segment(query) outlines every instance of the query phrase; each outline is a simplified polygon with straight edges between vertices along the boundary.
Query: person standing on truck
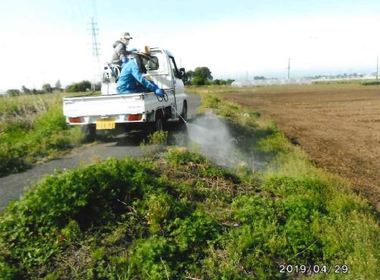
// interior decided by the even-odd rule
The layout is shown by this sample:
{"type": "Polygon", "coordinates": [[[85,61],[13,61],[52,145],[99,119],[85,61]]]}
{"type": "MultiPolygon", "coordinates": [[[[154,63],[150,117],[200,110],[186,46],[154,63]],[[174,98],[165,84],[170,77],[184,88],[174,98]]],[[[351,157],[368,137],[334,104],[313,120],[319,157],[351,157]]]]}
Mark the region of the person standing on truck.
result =
{"type": "Polygon", "coordinates": [[[117,83],[117,90],[119,94],[144,92],[148,90],[154,92],[157,96],[162,97],[164,96],[164,91],[151,81],[143,77],[144,67],[142,63],[142,58],[149,59],[149,55],[147,53],[143,53],[139,53],[130,55],[128,61],[124,63],[117,83]]]}
{"type": "Polygon", "coordinates": [[[113,45],[114,51],[111,62],[112,64],[116,64],[120,66],[128,61],[127,57],[131,52],[135,50],[136,49],[133,49],[129,51],[127,49],[130,39],[134,39],[130,36],[130,32],[124,32],[119,40],[116,41],[113,45]]]}

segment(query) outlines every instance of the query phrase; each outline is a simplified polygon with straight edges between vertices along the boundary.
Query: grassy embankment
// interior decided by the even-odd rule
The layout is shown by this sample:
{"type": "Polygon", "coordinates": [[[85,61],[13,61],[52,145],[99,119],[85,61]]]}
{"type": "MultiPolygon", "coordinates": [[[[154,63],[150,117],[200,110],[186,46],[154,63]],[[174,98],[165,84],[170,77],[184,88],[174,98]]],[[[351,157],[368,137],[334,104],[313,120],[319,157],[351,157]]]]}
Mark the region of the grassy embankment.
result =
{"type": "Polygon", "coordinates": [[[369,204],[346,188],[343,180],[314,167],[300,148],[291,145],[273,123],[262,120],[258,114],[229,103],[201,89],[203,104],[231,121],[239,135],[249,142],[243,149],[259,151],[270,167],[266,172],[253,172],[243,167],[229,171],[215,166],[199,155],[180,149],[173,149],[158,157],[143,160],[127,159],[121,161],[111,160],[72,171],[53,175],[40,182],[21,200],[10,205],[3,213],[0,221],[0,275],[5,279],[37,278],[56,279],[275,279],[299,278],[297,274],[280,273],[280,264],[327,265],[333,271],[312,275],[316,279],[376,279],[380,272],[380,227],[369,204]],[[335,265],[348,265],[348,273],[334,273],[335,265]]]}
{"type": "Polygon", "coordinates": [[[81,142],[81,136],[79,128],[70,128],[65,124],[65,120],[62,113],[62,97],[69,94],[44,94],[42,95],[29,95],[13,97],[0,97],[0,176],[23,170],[33,163],[55,157],[63,151],[71,148],[81,142]]]}

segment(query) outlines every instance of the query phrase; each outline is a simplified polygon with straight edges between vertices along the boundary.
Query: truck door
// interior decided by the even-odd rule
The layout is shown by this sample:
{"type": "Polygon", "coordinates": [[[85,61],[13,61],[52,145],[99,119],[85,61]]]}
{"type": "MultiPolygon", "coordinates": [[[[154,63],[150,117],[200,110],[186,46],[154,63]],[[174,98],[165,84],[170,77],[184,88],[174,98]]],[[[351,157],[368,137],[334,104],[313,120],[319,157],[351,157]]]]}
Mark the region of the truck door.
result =
{"type": "Polygon", "coordinates": [[[169,59],[172,72],[171,70],[171,72],[175,93],[180,93],[184,92],[184,85],[182,79],[180,79],[180,74],[176,64],[175,60],[173,56],[169,56],[169,59]]]}

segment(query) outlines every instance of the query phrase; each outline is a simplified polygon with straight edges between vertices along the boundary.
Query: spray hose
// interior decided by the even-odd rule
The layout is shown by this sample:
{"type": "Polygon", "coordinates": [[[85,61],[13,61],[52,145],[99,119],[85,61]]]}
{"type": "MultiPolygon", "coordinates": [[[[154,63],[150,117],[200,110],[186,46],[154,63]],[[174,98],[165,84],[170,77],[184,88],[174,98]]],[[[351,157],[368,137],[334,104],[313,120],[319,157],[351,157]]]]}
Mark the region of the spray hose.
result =
{"type": "Polygon", "coordinates": [[[156,94],[156,97],[158,101],[159,102],[163,102],[163,101],[167,102],[169,98],[168,97],[167,93],[164,91],[164,95],[161,97],[162,96],[157,96],[156,94]]]}

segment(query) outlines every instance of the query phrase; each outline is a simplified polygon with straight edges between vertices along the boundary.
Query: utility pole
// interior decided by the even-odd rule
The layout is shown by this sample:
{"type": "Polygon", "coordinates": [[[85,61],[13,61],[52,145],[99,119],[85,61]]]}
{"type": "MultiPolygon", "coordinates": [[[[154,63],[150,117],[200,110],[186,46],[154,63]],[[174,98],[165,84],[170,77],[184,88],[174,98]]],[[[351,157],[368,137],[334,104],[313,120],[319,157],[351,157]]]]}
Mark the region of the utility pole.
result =
{"type": "Polygon", "coordinates": [[[379,74],[379,56],[377,56],[377,67],[376,76],[376,80],[378,80],[379,74]]]}
{"type": "Polygon", "coordinates": [[[288,61],[288,76],[287,77],[289,82],[290,78],[290,71],[291,67],[290,62],[291,62],[291,58],[289,56],[288,61]]]}
{"type": "Polygon", "coordinates": [[[99,29],[97,26],[97,22],[93,19],[95,18],[91,17],[90,26],[91,35],[92,39],[92,49],[93,55],[95,59],[96,65],[96,70],[94,70],[94,75],[92,85],[92,91],[96,91],[95,90],[96,79],[99,73],[100,65],[100,59],[99,61],[100,53],[100,45],[98,42],[98,41],[97,37],[99,33],[99,29]]]}

